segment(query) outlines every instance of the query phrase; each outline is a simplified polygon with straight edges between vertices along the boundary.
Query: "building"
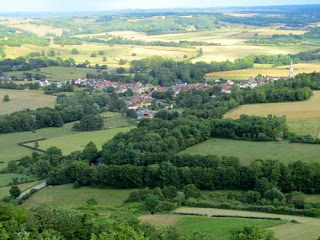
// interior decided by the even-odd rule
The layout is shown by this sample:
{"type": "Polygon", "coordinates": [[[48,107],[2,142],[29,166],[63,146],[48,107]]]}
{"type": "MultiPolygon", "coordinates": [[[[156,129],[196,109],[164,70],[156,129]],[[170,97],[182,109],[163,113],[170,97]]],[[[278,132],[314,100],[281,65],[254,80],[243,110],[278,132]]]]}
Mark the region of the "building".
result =
{"type": "Polygon", "coordinates": [[[289,78],[294,78],[295,76],[293,64],[292,60],[291,63],[289,73],[289,78]]]}

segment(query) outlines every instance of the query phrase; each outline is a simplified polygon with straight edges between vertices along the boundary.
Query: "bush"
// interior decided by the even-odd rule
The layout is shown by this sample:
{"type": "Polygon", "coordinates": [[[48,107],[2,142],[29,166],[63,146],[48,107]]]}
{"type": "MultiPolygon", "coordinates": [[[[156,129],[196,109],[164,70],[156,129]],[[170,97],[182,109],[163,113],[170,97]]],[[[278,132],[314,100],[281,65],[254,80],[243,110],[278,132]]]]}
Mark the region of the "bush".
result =
{"type": "Polygon", "coordinates": [[[90,206],[97,205],[98,204],[96,200],[93,198],[91,198],[87,200],[86,203],[88,205],[92,205],[90,206]]]}
{"type": "Polygon", "coordinates": [[[11,197],[15,199],[19,197],[21,193],[21,191],[18,186],[15,185],[11,187],[9,191],[11,197]]]}
{"type": "Polygon", "coordinates": [[[167,201],[163,201],[161,202],[156,206],[155,211],[158,212],[169,212],[177,208],[177,204],[167,201]]]}
{"type": "Polygon", "coordinates": [[[250,204],[258,204],[260,202],[261,198],[261,194],[259,192],[255,191],[248,191],[247,193],[246,191],[245,198],[247,203],[250,204]]]}

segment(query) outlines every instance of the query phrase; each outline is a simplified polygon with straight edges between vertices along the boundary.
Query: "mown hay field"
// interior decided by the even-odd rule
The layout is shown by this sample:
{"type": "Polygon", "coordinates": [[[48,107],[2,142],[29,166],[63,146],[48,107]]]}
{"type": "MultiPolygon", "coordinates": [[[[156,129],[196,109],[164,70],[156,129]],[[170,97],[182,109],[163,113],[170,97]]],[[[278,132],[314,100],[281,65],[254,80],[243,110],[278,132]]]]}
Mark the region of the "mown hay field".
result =
{"type": "Polygon", "coordinates": [[[49,46],[43,47],[31,45],[23,45],[20,47],[13,47],[5,46],[4,50],[8,58],[15,58],[27,55],[32,52],[39,52],[43,50],[47,52],[54,49],[56,53],[56,57],[60,57],[64,59],[74,58],[77,63],[82,63],[88,60],[92,66],[96,64],[102,65],[106,64],[110,67],[119,67],[119,59],[125,59],[129,61],[136,60],[152,56],[157,55],[182,61],[187,59],[184,58],[185,54],[189,58],[196,56],[196,49],[192,48],[163,47],[161,46],[142,46],[120,45],[108,45],[104,44],[86,43],[88,44],[76,45],[68,45],[64,46],[53,44],[49,46]],[[78,50],[80,54],[71,54],[71,50],[75,48],[78,50]],[[103,51],[105,55],[98,55],[99,51],[103,51]],[[97,57],[90,57],[93,53],[97,54],[97,57]],[[108,58],[106,62],[102,61],[104,57],[108,58]]]}
{"type": "Polygon", "coordinates": [[[320,235],[320,219],[306,217],[275,214],[252,212],[241,211],[233,210],[215,209],[209,208],[180,208],[175,211],[176,213],[191,214],[196,214],[209,216],[244,217],[272,218],[279,218],[285,221],[295,220],[299,223],[290,223],[278,225],[270,228],[269,229],[275,232],[276,237],[282,240],[313,240],[317,239],[320,235]]]}
{"type": "Polygon", "coordinates": [[[56,97],[54,96],[49,95],[45,95],[43,91],[33,90],[16,90],[0,89],[0,114],[6,114],[25,109],[34,109],[42,107],[53,106],[54,106],[56,97]],[[5,95],[9,95],[10,101],[8,102],[4,102],[3,99],[5,95]]]}
{"type": "Polygon", "coordinates": [[[52,206],[77,205],[85,205],[87,200],[94,198],[99,205],[115,205],[113,206],[122,205],[123,201],[127,199],[129,195],[134,189],[125,190],[109,189],[94,188],[88,187],[74,188],[72,184],[68,184],[66,185],[54,186],[45,188],[31,196],[23,205],[27,207],[32,207],[37,206],[42,204],[46,204],[52,206]]]}
{"type": "MultiPolygon", "coordinates": [[[[318,47],[310,45],[292,46],[262,46],[240,45],[234,45],[230,46],[202,46],[203,51],[203,55],[201,57],[191,60],[194,62],[203,61],[207,62],[216,61],[224,61],[228,60],[232,61],[238,58],[243,58],[250,55],[266,55],[291,54],[295,54],[301,52],[312,50],[318,47]]],[[[236,76],[238,74],[233,74],[236,76]]]]}
{"type": "MultiPolygon", "coordinates": [[[[272,67],[271,65],[261,64],[261,65],[256,64],[254,68],[250,69],[246,69],[230,71],[227,71],[211,73],[207,74],[207,77],[222,78],[226,78],[234,80],[247,80],[252,77],[255,77],[260,74],[264,76],[266,76],[287,77],[289,74],[289,66],[272,67]]],[[[310,62],[295,64],[294,66],[294,70],[296,74],[305,73],[311,73],[315,71],[320,71],[320,62],[316,62],[312,61],[310,62]]]]}
{"type": "Polygon", "coordinates": [[[269,115],[282,116],[286,116],[288,123],[289,130],[304,135],[309,134],[315,137],[319,135],[320,129],[320,91],[313,91],[314,95],[310,99],[306,101],[294,102],[276,103],[258,104],[253,104],[243,105],[239,107],[228,112],[224,117],[227,118],[238,119],[242,114],[251,115],[263,116],[265,117],[269,115]]]}
{"type": "Polygon", "coordinates": [[[168,215],[148,215],[140,217],[143,222],[147,222],[154,226],[158,227],[171,226],[175,226],[182,235],[186,237],[191,237],[194,232],[199,232],[204,234],[212,238],[221,240],[225,240],[229,239],[231,235],[231,231],[240,230],[247,226],[255,225],[264,228],[268,228],[276,226],[286,222],[275,220],[253,219],[235,218],[231,217],[229,218],[197,216],[168,215]]]}
{"type": "Polygon", "coordinates": [[[248,165],[253,161],[257,159],[264,159],[262,160],[271,159],[278,160],[286,164],[296,161],[300,160],[304,162],[318,162],[320,153],[320,145],[305,144],[281,142],[260,142],[236,140],[224,139],[211,139],[201,143],[193,146],[181,152],[180,154],[203,155],[216,155],[221,157],[224,156],[234,156],[238,158],[242,164],[248,165]]]}

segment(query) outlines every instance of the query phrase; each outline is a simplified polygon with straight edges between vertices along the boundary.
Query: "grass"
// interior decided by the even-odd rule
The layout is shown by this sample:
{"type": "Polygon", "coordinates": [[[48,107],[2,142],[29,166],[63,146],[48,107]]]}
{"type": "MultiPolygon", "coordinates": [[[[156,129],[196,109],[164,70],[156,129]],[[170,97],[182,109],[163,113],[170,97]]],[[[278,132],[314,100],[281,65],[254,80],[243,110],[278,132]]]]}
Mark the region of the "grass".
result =
{"type": "Polygon", "coordinates": [[[230,118],[234,119],[239,118],[241,114],[264,116],[272,115],[281,116],[285,115],[288,121],[288,126],[290,130],[298,134],[309,134],[313,136],[318,136],[320,129],[320,91],[314,91],[314,95],[308,101],[294,102],[279,103],[257,104],[243,105],[239,107],[228,112],[225,116],[225,118],[230,118]]]}
{"type": "MultiPolygon", "coordinates": [[[[263,76],[268,76],[287,77],[289,74],[289,66],[284,66],[272,67],[272,65],[266,64],[256,64],[254,68],[248,69],[236,70],[230,71],[218,72],[207,74],[207,77],[226,78],[234,80],[247,80],[251,77],[255,77],[260,74],[265,75],[263,76]]],[[[320,62],[314,61],[309,61],[311,62],[301,63],[297,64],[294,66],[296,75],[297,74],[304,73],[310,73],[316,71],[320,71],[320,62]]]]}
{"type": "MultiPolygon", "coordinates": [[[[283,240],[314,240],[318,238],[320,234],[320,219],[314,218],[295,216],[291,216],[275,214],[264,213],[252,212],[240,211],[219,209],[199,208],[181,208],[174,211],[178,213],[189,214],[195,214],[211,216],[241,217],[248,217],[271,218],[279,218],[283,220],[288,221],[294,219],[300,224],[289,223],[285,224],[281,224],[270,228],[270,230],[274,231],[277,238],[283,240]]],[[[242,222],[246,219],[241,219],[242,222]]]]}
{"type": "MultiPolygon", "coordinates": [[[[104,130],[89,132],[84,132],[74,133],[69,135],[52,138],[39,142],[39,149],[46,150],[50,147],[55,146],[61,149],[64,155],[70,154],[75,151],[80,151],[91,141],[95,143],[100,150],[102,145],[113,138],[117,134],[122,132],[126,132],[132,129],[134,127],[125,127],[123,128],[119,128],[104,130]]],[[[32,146],[34,144],[28,144],[32,146]]]]}
{"type": "Polygon", "coordinates": [[[245,226],[249,226],[253,225],[258,226],[264,228],[268,228],[276,226],[284,223],[283,221],[271,220],[250,219],[238,218],[228,218],[193,216],[169,215],[148,215],[140,218],[142,221],[147,222],[157,227],[168,226],[175,226],[183,236],[187,237],[191,237],[194,232],[200,232],[212,238],[221,240],[225,240],[229,239],[231,235],[231,231],[243,229],[245,226]]]}
{"type": "Polygon", "coordinates": [[[211,139],[204,142],[191,147],[181,152],[181,154],[202,155],[232,156],[238,157],[241,163],[246,164],[250,164],[253,160],[260,159],[274,159],[279,160],[284,163],[288,163],[300,160],[306,162],[315,162],[319,160],[320,150],[320,145],[300,144],[296,143],[264,142],[256,142],[236,140],[222,139],[211,139]]]}
{"type": "MultiPolygon", "coordinates": [[[[95,74],[99,73],[97,71],[93,69],[83,68],[69,67],[71,68],[56,66],[52,66],[50,67],[46,67],[38,69],[40,70],[35,70],[25,71],[25,72],[30,73],[35,73],[33,74],[40,72],[40,73],[45,75],[48,79],[48,80],[55,81],[65,81],[65,80],[82,78],[86,77],[87,73],[91,73],[95,74]]],[[[22,75],[24,72],[20,71],[16,72],[9,72],[5,75],[10,76],[22,75]]]]}
{"type": "Polygon", "coordinates": [[[21,174],[17,174],[10,173],[6,174],[0,174],[0,187],[2,187],[6,186],[13,181],[11,180],[17,177],[19,181],[23,179],[23,181],[34,181],[35,179],[34,177],[21,174]]]}
{"type": "Polygon", "coordinates": [[[42,107],[53,106],[54,106],[56,97],[44,94],[43,91],[31,90],[14,90],[0,89],[0,114],[6,114],[25,109],[29,108],[30,109],[34,109],[42,107]],[[3,102],[2,100],[5,95],[9,95],[11,101],[7,102],[3,102]]]}
{"type": "Polygon", "coordinates": [[[48,187],[38,192],[28,199],[24,204],[24,206],[29,207],[38,206],[36,205],[45,204],[54,206],[71,205],[81,205],[86,204],[87,199],[93,198],[97,201],[99,205],[122,205],[123,201],[127,199],[130,193],[134,189],[127,190],[105,189],[94,188],[86,187],[79,188],[77,189],[73,188],[72,184],[67,184],[69,185],[64,185],[48,187]]]}
{"type": "MultiPolygon", "coordinates": [[[[40,181],[38,182],[33,182],[22,184],[20,184],[18,185],[20,190],[23,191],[27,190],[36,185],[40,183],[40,181]]],[[[12,186],[7,186],[5,187],[0,187],[0,199],[1,199],[10,195],[9,192],[9,191],[11,187],[12,186]]]]}
{"type": "Polygon", "coordinates": [[[283,221],[269,220],[252,219],[234,218],[220,218],[189,216],[185,216],[177,223],[177,227],[184,236],[190,237],[196,231],[218,239],[225,240],[230,239],[231,231],[238,230],[242,230],[245,226],[249,226],[253,225],[264,228],[268,228],[283,224],[283,221]]]}
{"type": "MultiPolygon", "coordinates": [[[[105,127],[118,127],[127,126],[123,128],[104,129],[106,130],[91,132],[76,132],[72,130],[73,123],[66,124],[62,127],[58,128],[45,128],[37,130],[34,132],[25,132],[5,134],[0,134],[0,163],[0,169],[3,169],[9,161],[18,159],[32,153],[32,150],[22,147],[18,145],[19,142],[32,141],[38,139],[47,138],[47,140],[40,142],[40,148],[46,149],[51,146],[57,146],[62,148],[66,154],[76,150],[80,150],[90,141],[95,142],[99,148],[108,140],[112,138],[118,132],[130,130],[132,125],[126,122],[123,117],[120,116],[116,113],[107,112],[102,114],[105,117],[109,117],[104,119],[105,123],[105,127]]],[[[34,146],[34,144],[29,144],[30,146],[34,146]]]]}

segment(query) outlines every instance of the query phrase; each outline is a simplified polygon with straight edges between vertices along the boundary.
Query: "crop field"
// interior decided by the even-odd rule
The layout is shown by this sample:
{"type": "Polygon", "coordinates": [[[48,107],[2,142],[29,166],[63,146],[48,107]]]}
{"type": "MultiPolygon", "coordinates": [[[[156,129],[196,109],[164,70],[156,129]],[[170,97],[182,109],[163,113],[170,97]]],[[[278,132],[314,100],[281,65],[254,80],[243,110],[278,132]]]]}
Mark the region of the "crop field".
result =
{"type": "Polygon", "coordinates": [[[91,65],[97,64],[101,65],[106,64],[110,67],[118,67],[119,61],[121,59],[132,60],[136,60],[147,57],[155,55],[159,55],[167,58],[171,58],[177,60],[185,60],[183,55],[187,55],[189,59],[196,55],[196,49],[190,48],[163,47],[159,46],[142,46],[120,45],[109,45],[103,44],[87,43],[89,44],[75,45],[67,45],[62,47],[61,45],[52,44],[49,46],[43,47],[31,45],[23,45],[20,47],[13,47],[5,46],[4,50],[8,58],[15,58],[26,55],[32,52],[39,52],[43,50],[47,52],[50,50],[55,50],[56,54],[56,57],[60,57],[64,59],[74,58],[77,63],[82,63],[88,60],[91,65]],[[98,54],[99,51],[104,51],[105,55],[99,55],[96,57],[91,57],[91,54],[94,53],[98,54]],[[71,54],[71,49],[76,48],[79,52],[79,54],[71,54]],[[103,57],[107,58],[106,62],[103,61],[103,57]],[[134,53],[137,56],[133,56],[134,53]]]}
{"type": "MultiPolygon", "coordinates": [[[[52,66],[50,67],[46,67],[35,70],[29,70],[24,72],[36,74],[34,73],[40,73],[46,76],[48,80],[53,81],[63,81],[71,79],[75,79],[82,78],[86,77],[86,74],[89,73],[97,74],[98,72],[97,71],[93,69],[83,68],[79,68],[73,67],[69,68],[57,66],[52,66]]],[[[18,71],[16,72],[9,72],[5,75],[10,76],[16,76],[23,75],[24,71],[18,71]]]]}
{"type": "Polygon", "coordinates": [[[31,90],[14,90],[0,89],[0,114],[6,114],[25,109],[34,109],[42,107],[53,106],[54,106],[56,97],[55,96],[45,95],[43,91],[31,90]],[[3,102],[2,100],[5,95],[9,95],[10,101],[8,102],[3,102]]]}
{"type": "MultiPolygon", "coordinates": [[[[264,75],[265,76],[270,76],[287,77],[289,73],[289,66],[272,67],[272,65],[266,64],[256,64],[254,68],[250,69],[246,69],[230,71],[218,72],[207,74],[207,77],[224,78],[228,78],[234,80],[247,80],[251,77],[255,77],[260,74],[264,75]]],[[[315,71],[320,71],[320,62],[316,62],[313,61],[309,62],[296,64],[294,65],[295,71],[296,74],[305,73],[311,73],[315,71]]]]}
{"type": "Polygon", "coordinates": [[[157,227],[168,226],[175,226],[179,231],[183,235],[187,237],[191,237],[194,232],[200,232],[212,238],[222,240],[226,240],[230,238],[230,232],[234,230],[238,230],[242,229],[247,226],[255,225],[264,228],[268,228],[276,226],[286,222],[275,220],[247,219],[241,218],[229,218],[209,217],[193,216],[171,215],[148,215],[140,217],[143,222],[147,222],[157,227]]]}
{"type": "MultiPolygon", "coordinates": [[[[20,190],[23,191],[27,190],[41,182],[31,182],[29,183],[20,184],[18,185],[20,190]]],[[[0,199],[4,198],[5,197],[10,195],[9,192],[9,191],[11,187],[12,186],[8,186],[4,187],[0,187],[0,199]]]]}
{"type": "MultiPolygon", "coordinates": [[[[102,145],[113,138],[117,134],[122,132],[126,132],[132,129],[134,127],[126,127],[122,128],[116,128],[112,129],[95,131],[91,132],[73,132],[72,134],[58,137],[52,138],[39,142],[39,149],[46,150],[51,147],[55,146],[61,149],[64,155],[70,154],[71,152],[78,151],[82,150],[90,141],[94,142],[97,146],[98,149],[101,149],[102,145]]],[[[27,144],[31,146],[34,146],[34,144],[27,144]]]]}
{"type": "Polygon", "coordinates": [[[309,100],[300,102],[275,103],[261,104],[256,104],[244,105],[230,111],[225,115],[225,118],[231,118],[235,119],[241,117],[239,116],[243,114],[250,115],[267,116],[271,114],[278,116],[283,116],[285,115],[288,121],[289,130],[293,131],[299,134],[309,134],[315,136],[319,136],[320,126],[320,91],[314,91],[314,95],[309,100]]]}
{"type": "Polygon", "coordinates": [[[204,142],[191,147],[181,152],[181,154],[202,155],[232,156],[238,157],[241,163],[246,164],[250,164],[253,160],[260,159],[266,160],[267,159],[271,159],[278,160],[286,164],[291,162],[300,160],[306,162],[318,162],[320,153],[320,145],[302,144],[297,143],[265,142],[258,142],[237,140],[223,139],[211,139],[204,142]]]}
{"type": "Polygon", "coordinates": [[[134,191],[134,189],[126,190],[106,189],[83,187],[75,189],[71,183],[66,185],[54,186],[45,188],[31,196],[24,204],[24,206],[29,207],[38,206],[36,205],[45,204],[54,206],[71,205],[81,205],[86,204],[86,200],[93,198],[97,201],[99,205],[122,205],[123,201],[127,199],[131,191],[134,191]]]}
{"type": "Polygon", "coordinates": [[[14,178],[18,178],[19,181],[23,179],[23,181],[34,181],[35,179],[34,177],[21,174],[17,174],[9,173],[7,174],[0,174],[0,187],[2,187],[6,186],[11,182],[12,182],[13,177],[14,178]]]}
{"type": "MultiPolygon", "coordinates": [[[[203,51],[203,55],[201,57],[191,60],[194,62],[203,61],[207,62],[216,61],[224,61],[228,60],[232,61],[238,58],[242,58],[251,55],[267,55],[290,54],[294,54],[305,51],[312,50],[318,47],[309,45],[295,46],[261,46],[239,45],[234,45],[230,46],[202,46],[203,51]]],[[[233,74],[236,76],[238,74],[233,74]]]]}
{"type": "Polygon", "coordinates": [[[282,240],[313,240],[317,239],[320,235],[320,219],[305,217],[274,214],[265,213],[251,212],[231,210],[218,209],[202,208],[180,208],[175,211],[176,213],[191,214],[196,214],[210,216],[217,216],[240,217],[247,217],[270,218],[279,218],[285,221],[297,220],[298,224],[294,223],[281,224],[270,228],[269,229],[275,232],[276,237],[282,240]]]}

